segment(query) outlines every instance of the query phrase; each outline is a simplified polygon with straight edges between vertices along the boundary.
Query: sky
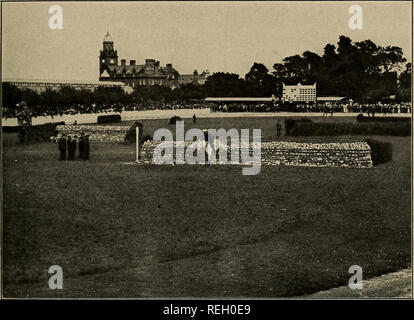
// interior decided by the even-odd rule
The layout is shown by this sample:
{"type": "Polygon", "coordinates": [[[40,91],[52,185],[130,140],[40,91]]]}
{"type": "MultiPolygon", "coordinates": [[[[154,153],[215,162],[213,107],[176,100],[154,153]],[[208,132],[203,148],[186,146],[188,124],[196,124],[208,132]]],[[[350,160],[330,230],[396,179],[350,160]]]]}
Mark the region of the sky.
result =
{"type": "Polygon", "coordinates": [[[411,60],[411,3],[407,1],[391,2],[381,1],[333,2],[301,1],[243,2],[199,2],[76,2],[2,3],[2,78],[95,81],[99,78],[99,54],[105,34],[109,31],[120,59],[135,60],[137,64],[143,64],[146,58],[159,59],[161,66],[171,62],[181,75],[204,70],[212,72],[234,72],[244,77],[254,62],[264,63],[270,71],[274,64],[291,55],[300,54],[307,50],[322,54],[324,46],[328,43],[336,44],[340,35],[349,36],[354,42],[369,39],[382,46],[392,45],[402,47],[406,59],[411,60]],[[359,4],[363,10],[363,30],[351,30],[348,25],[350,5],[359,4]],[[49,7],[55,4],[61,5],[63,16],[63,30],[53,30],[49,29],[49,7]]]}

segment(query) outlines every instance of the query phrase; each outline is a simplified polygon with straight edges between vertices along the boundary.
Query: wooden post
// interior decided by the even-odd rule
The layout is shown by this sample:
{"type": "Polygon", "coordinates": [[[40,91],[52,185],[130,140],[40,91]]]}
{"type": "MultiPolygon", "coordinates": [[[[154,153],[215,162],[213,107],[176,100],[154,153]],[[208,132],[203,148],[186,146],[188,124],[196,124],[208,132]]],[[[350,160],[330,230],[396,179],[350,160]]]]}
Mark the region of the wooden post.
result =
{"type": "Polygon", "coordinates": [[[137,125],[136,130],[136,158],[135,162],[138,163],[139,161],[139,143],[140,145],[139,136],[139,128],[137,125]]]}

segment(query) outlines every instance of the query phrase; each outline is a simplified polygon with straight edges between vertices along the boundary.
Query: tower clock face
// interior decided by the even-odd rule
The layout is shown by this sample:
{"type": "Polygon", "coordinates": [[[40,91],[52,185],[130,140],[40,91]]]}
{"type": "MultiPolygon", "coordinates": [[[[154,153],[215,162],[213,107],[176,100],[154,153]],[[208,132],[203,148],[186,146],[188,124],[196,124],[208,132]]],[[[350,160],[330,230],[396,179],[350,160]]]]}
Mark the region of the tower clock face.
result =
{"type": "Polygon", "coordinates": [[[114,59],[110,59],[110,63],[113,64],[114,64],[114,59]]]}
{"type": "Polygon", "coordinates": [[[105,59],[101,59],[103,60],[100,62],[105,63],[105,59]]]}

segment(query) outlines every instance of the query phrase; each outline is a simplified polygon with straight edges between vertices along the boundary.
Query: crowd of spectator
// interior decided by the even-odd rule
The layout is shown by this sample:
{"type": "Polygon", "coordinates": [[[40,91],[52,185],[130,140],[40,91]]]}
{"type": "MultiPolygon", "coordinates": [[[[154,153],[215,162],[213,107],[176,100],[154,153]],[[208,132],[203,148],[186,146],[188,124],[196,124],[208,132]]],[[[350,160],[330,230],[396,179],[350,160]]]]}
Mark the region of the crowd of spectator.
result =
{"type": "Polygon", "coordinates": [[[383,114],[400,113],[411,113],[411,102],[391,103],[384,103],[380,102],[374,103],[338,102],[299,103],[295,104],[285,103],[228,103],[194,102],[177,103],[179,102],[168,103],[156,101],[152,102],[150,101],[143,103],[134,103],[124,104],[120,103],[97,106],[92,104],[88,109],[81,105],[67,109],[65,114],[94,113],[105,111],[106,112],[137,111],[168,110],[193,109],[202,109],[209,108],[214,112],[279,112],[283,111],[292,112],[312,112],[335,113],[345,112],[383,114]]]}
{"type": "Polygon", "coordinates": [[[210,104],[206,102],[200,101],[202,102],[184,102],[186,103],[171,102],[167,103],[158,101],[150,102],[140,103],[134,103],[126,105],[123,110],[126,111],[136,111],[159,110],[168,110],[191,109],[200,109],[209,108],[210,104]]]}
{"type": "Polygon", "coordinates": [[[172,103],[167,103],[154,101],[154,102],[148,101],[150,102],[138,103],[116,103],[96,106],[98,105],[93,104],[89,106],[80,105],[72,106],[65,110],[64,114],[94,113],[105,112],[138,111],[168,110],[193,109],[198,109],[211,108],[212,106],[211,104],[203,102],[179,103],[176,102],[172,103]]]}
{"type": "Polygon", "coordinates": [[[378,102],[376,103],[359,103],[351,101],[342,101],[338,102],[328,102],[306,103],[282,103],[261,103],[257,104],[241,103],[221,103],[211,106],[210,107],[212,111],[221,112],[279,112],[283,111],[292,112],[318,112],[328,114],[343,112],[366,113],[374,115],[377,114],[406,113],[411,113],[411,103],[407,102],[395,103],[397,102],[387,103],[378,102]]]}
{"type": "Polygon", "coordinates": [[[325,111],[334,112],[343,112],[384,114],[399,113],[411,113],[411,102],[391,103],[384,103],[380,102],[374,103],[341,102],[336,102],[332,103],[326,102],[325,103],[305,104],[297,104],[297,112],[327,112],[325,111]]]}

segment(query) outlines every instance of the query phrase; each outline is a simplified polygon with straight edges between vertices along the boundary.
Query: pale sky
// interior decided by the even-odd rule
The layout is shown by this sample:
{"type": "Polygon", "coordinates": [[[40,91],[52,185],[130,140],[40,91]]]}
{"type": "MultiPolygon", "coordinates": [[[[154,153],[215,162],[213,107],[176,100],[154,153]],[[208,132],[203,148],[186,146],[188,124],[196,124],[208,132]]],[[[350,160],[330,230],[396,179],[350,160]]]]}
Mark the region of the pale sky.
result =
{"type": "Polygon", "coordinates": [[[159,59],[161,66],[170,63],[182,74],[192,73],[195,68],[200,72],[206,68],[211,72],[223,71],[237,73],[244,77],[254,62],[264,63],[271,71],[273,65],[289,55],[300,54],[307,49],[321,54],[326,43],[336,44],[341,34],[351,37],[354,42],[369,39],[382,46],[392,45],[401,47],[407,60],[411,60],[411,2],[342,2],[209,2],[80,2],[2,3],[2,78],[70,80],[99,80],[99,54],[106,31],[110,32],[120,59],[134,60],[143,65],[145,58],[159,59]],[[347,11],[352,4],[359,4],[363,9],[363,30],[351,30],[347,24],[351,14],[347,11]],[[48,23],[50,16],[47,9],[54,4],[60,4],[63,10],[63,30],[51,30],[48,23]]]}

